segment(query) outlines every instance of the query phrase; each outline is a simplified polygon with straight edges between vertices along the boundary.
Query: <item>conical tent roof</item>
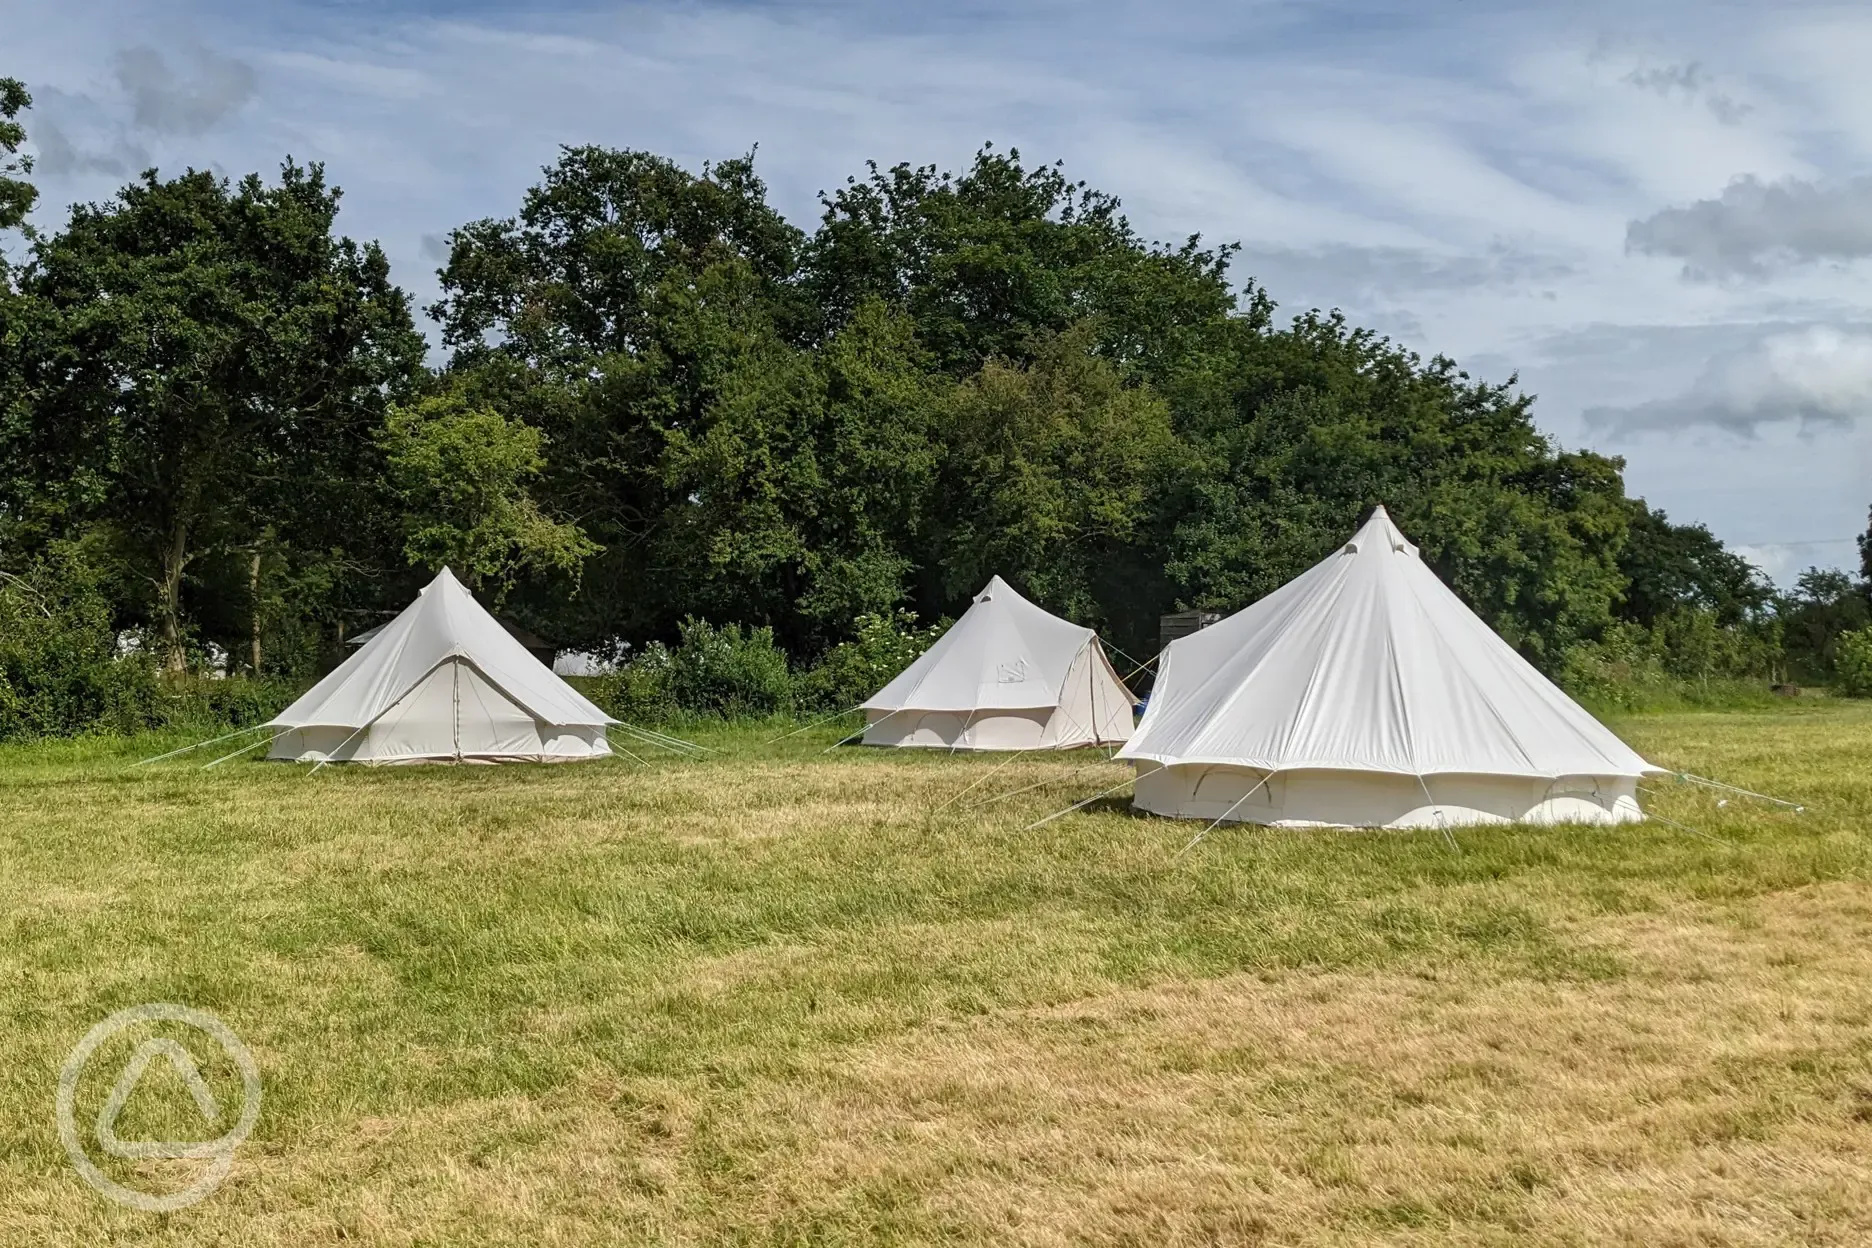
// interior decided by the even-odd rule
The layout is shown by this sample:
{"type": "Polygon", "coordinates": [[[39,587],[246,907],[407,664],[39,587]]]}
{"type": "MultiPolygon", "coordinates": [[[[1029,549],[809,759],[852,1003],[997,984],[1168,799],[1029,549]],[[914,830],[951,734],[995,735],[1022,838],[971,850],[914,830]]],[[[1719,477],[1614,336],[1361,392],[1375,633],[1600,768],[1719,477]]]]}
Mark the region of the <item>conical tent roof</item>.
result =
{"type": "Polygon", "coordinates": [[[1452,773],[1537,777],[1642,775],[1656,770],[1515,652],[1431,572],[1381,507],[1344,547],[1270,596],[1166,649],[1146,714],[1119,758],[1174,764],[1208,763],[1266,770],[1345,769],[1425,776],[1452,773]]]}
{"type": "Polygon", "coordinates": [[[377,721],[438,666],[455,658],[467,662],[510,700],[542,723],[558,726],[600,727],[616,722],[537,660],[475,600],[473,596],[446,567],[410,605],[352,656],[274,719],[269,726],[287,729],[317,726],[362,728],[377,721]]]}
{"type": "Polygon", "coordinates": [[[1054,616],[1024,598],[997,575],[975,598],[969,610],[924,654],[861,706],[868,711],[968,711],[995,709],[1044,709],[1060,704],[1062,686],[1074,660],[1094,638],[1094,631],[1054,616]]]}

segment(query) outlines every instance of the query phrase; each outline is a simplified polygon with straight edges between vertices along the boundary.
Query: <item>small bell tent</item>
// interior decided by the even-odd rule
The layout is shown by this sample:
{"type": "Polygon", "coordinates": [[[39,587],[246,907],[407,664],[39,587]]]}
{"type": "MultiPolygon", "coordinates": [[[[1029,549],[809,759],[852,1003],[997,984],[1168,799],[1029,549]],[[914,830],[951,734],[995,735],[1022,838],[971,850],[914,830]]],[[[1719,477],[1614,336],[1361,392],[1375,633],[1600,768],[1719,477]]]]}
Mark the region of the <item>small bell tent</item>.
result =
{"type": "Polygon", "coordinates": [[[561,762],[609,756],[606,728],[616,722],[547,668],[489,614],[450,571],[444,568],[412,604],[267,726],[277,730],[268,758],[304,762],[561,762]]]}
{"type": "Polygon", "coordinates": [[[1133,698],[1106,657],[1094,631],[1060,619],[1025,599],[997,575],[975,598],[970,608],[932,647],[862,706],[868,719],[862,742],[873,745],[978,750],[1062,749],[1124,742],[1133,730],[1133,698]]]}
{"type": "Polygon", "coordinates": [[[1381,507],[1340,550],[1263,600],[1166,648],[1145,716],[1119,757],[1136,763],[1135,807],[1164,815],[1288,826],[1439,827],[1505,822],[1610,824],[1642,819],[1636,781],[1655,769],[1529,664],[1437,578],[1381,507]]]}

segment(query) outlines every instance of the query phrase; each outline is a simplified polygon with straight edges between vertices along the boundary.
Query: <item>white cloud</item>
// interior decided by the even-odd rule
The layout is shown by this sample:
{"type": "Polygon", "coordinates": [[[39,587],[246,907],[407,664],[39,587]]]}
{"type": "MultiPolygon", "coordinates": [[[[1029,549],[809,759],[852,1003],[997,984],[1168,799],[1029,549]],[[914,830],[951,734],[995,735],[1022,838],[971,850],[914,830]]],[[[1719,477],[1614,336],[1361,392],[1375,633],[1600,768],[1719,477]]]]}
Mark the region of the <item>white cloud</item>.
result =
{"type": "Polygon", "coordinates": [[[1776,265],[1824,260],[1847,261],[1872,255],[1872,175],[1824,185],[1793,178],[1767,184],[1750,175],[1732,181],[1718,198],[1700,200],[1684,208],[1669,208],[1627,226],[1627,245],[1634,251],[1683,259],[1685,276],[1704,278],[1729,275],[1764,276],[1776,265]]]}
{"type": "Polygon", "coordinates": [[[1872,333],[1846,333],[1828,326],[1811,326],[1799,331],[1770,334],[1745,351],[1712,357],[1694,384],[1683,394],[1625,407],[1600,406],[1585,413],[1589,425],[1624,434],[1650,429],[1665,430],[1702,425],[1748,434],[1770,423],[1794,422],[1804,428],[1851,425],[1872,416],[1872,333]]]}
{"type": "Polygon", "coordinates": [[[1733,548],[1736,553],[1757,567],[1769,580],[1778,585],[1789,585],[1800,568],[1795,548],[1788,545],[1738,545],[1733,548]]]}
{"type": "Polygon", "coordinates": [[[1734,252],[1679,226],[1738,177],[1828,190],[1864,176],[1872,157],[1872,11],[1660,1],[1643,12],[1604,0],[1568,5],[1343,4],[1020,0],[1004,5],[879,6],[832,0],[807,5],[489,0],[234,5],[228,0],[0,0],[11,65],[37,88],[45,227],[73,200],[104,198],[145,163],[270,172],[286,154],[322,162],[346,193],[340,228],[382,241],[419,305],[433,299],[441,236],[468,219],[509,215],[562,142],[650,148],[692,166],[753,148],[779,208],[810,229],[818,193],[875,158],[960,168],[983,140],[1014,146],[1120,197],[1146,237],[1244,242],[1238,274],[1263,276],[1286,309],[1333,305],[1423,351],[1445,351],[1496,379],[1518,371],[1539,394],[1538,419],[1570,444],[1606,436],[1583,413],[1619,413],[1629,480],[1655,503],[1737,540],[1827,537],[1863,523],[1872,439],[1840,415],[1854,403],[1853,351],[1872,319],[1864,278],[1828,263],[1776,264],[1800,249],[1741,251],[1764,265],[1757,280],[1694,283],[1626,244],[1633,221],[1676,262],[1734,252]],[[201,52],[255,70],[252,95],[204,70],[201,52]],[[117,75],[120,52],[151,49],[168,75],[117,75]],[[1732,430],[1754,430],[1744,454],[1732,430]]]}

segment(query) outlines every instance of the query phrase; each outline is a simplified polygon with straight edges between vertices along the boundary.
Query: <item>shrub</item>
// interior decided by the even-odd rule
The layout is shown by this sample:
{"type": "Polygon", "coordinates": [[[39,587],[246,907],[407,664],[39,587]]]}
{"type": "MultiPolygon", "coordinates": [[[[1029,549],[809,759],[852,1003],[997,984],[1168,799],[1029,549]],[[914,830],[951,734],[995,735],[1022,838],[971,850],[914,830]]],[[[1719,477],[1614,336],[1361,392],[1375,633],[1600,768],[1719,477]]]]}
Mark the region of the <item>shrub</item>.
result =
{"type": "Polygon", "coordinates": [[[155,676],[146,664],[118,659],[108,604],[94,572],[70,552],[54,552],[20,573],[0,576],[0,740],[70,734],[96,725],[107,713],[138,704],[155,676]]]}
{"type": "Polygon", "coordinates": [[[829,712],[851,707],[877,691],[919,657],[944,633],[951,622],[946,620],[918,629],[915,614],[902,610],[888,614],[863,614],[854,620],[853,638],[834,647],[798,682],[797,699],[802,709],[829,712]]]}
{"type": "Polygon", "coordinates": [[[613,717],[630,722],[650,723],[671,719],[678,711],[670,683],[671,651],[662,642],[653,642],[610,673],[575,680],[588,697],[613,717]]]}
{"type": "Polygon", "coordinates": [[[184,727],[206,730],[253,725],[270,718],[297,696],[297,685],[279,680],[165,678],[143,652],[121,653],[98,574],[69,549],[57,548],[19,574],[0,574],[0,740],[75,735],[90,732],[132,733],[153,728],[184,727]]]}
{"type": "Polygon", "coordinates": [[[1872,697],[1872,627],[1843,633],[1836,639],[1834,655],[1834,689],[1844,696],[1860,698],[1872,697]]]}
{"type": "Polygon", "coordinates": [[[733,623],[719,628],[690,616],[679,625],[679,644],[669,654],[669,691],[678,708],[692,713],[719,716],[768,715],[791,708],[793,679],[785,653],[775,644],[771,627],[745,629],[733,623]]]}
{"type": "Polygon", "coordinates": [[[1683,618],[1661,620],[1653,630],[1631,622],[1614,623],[1599,640],[1568,648],[1557,681],[1570,694],[1589,707],[1601,711],[1659,710],[1695,706],[1728,706],[1764,703],[1771,699],[1766,674],[1770,651],[1761,639],[1745,632],[1712,630],[1687,613],[1683,618]]]}
{"type": "Polygon", "coordinates": [[[614,717],[633,722],[654,722],[685,714],[716,717],[763,716],[792,709],[793,677],[784,652],[776,645],[771,628],[718,627],[691,617],[680,624],[678,644],[672,647],[654,641],[611,673],[583,681],[589,697],[614,717]]]}

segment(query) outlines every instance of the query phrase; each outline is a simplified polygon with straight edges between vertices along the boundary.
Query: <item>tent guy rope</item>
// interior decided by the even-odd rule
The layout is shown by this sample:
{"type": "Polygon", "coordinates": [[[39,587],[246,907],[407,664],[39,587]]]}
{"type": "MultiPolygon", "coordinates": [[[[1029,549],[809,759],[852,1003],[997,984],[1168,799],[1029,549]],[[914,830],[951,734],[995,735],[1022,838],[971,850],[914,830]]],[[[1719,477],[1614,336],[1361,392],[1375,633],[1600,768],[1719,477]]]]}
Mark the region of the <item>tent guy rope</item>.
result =
{"type": "Polygon", "coordinates": [[[1024,833],[1044,825],[1086,806],[1134,783],[1137,777],[1133,776],[1110,788],[1023,827],[1019,831],[1024,833]]]}

